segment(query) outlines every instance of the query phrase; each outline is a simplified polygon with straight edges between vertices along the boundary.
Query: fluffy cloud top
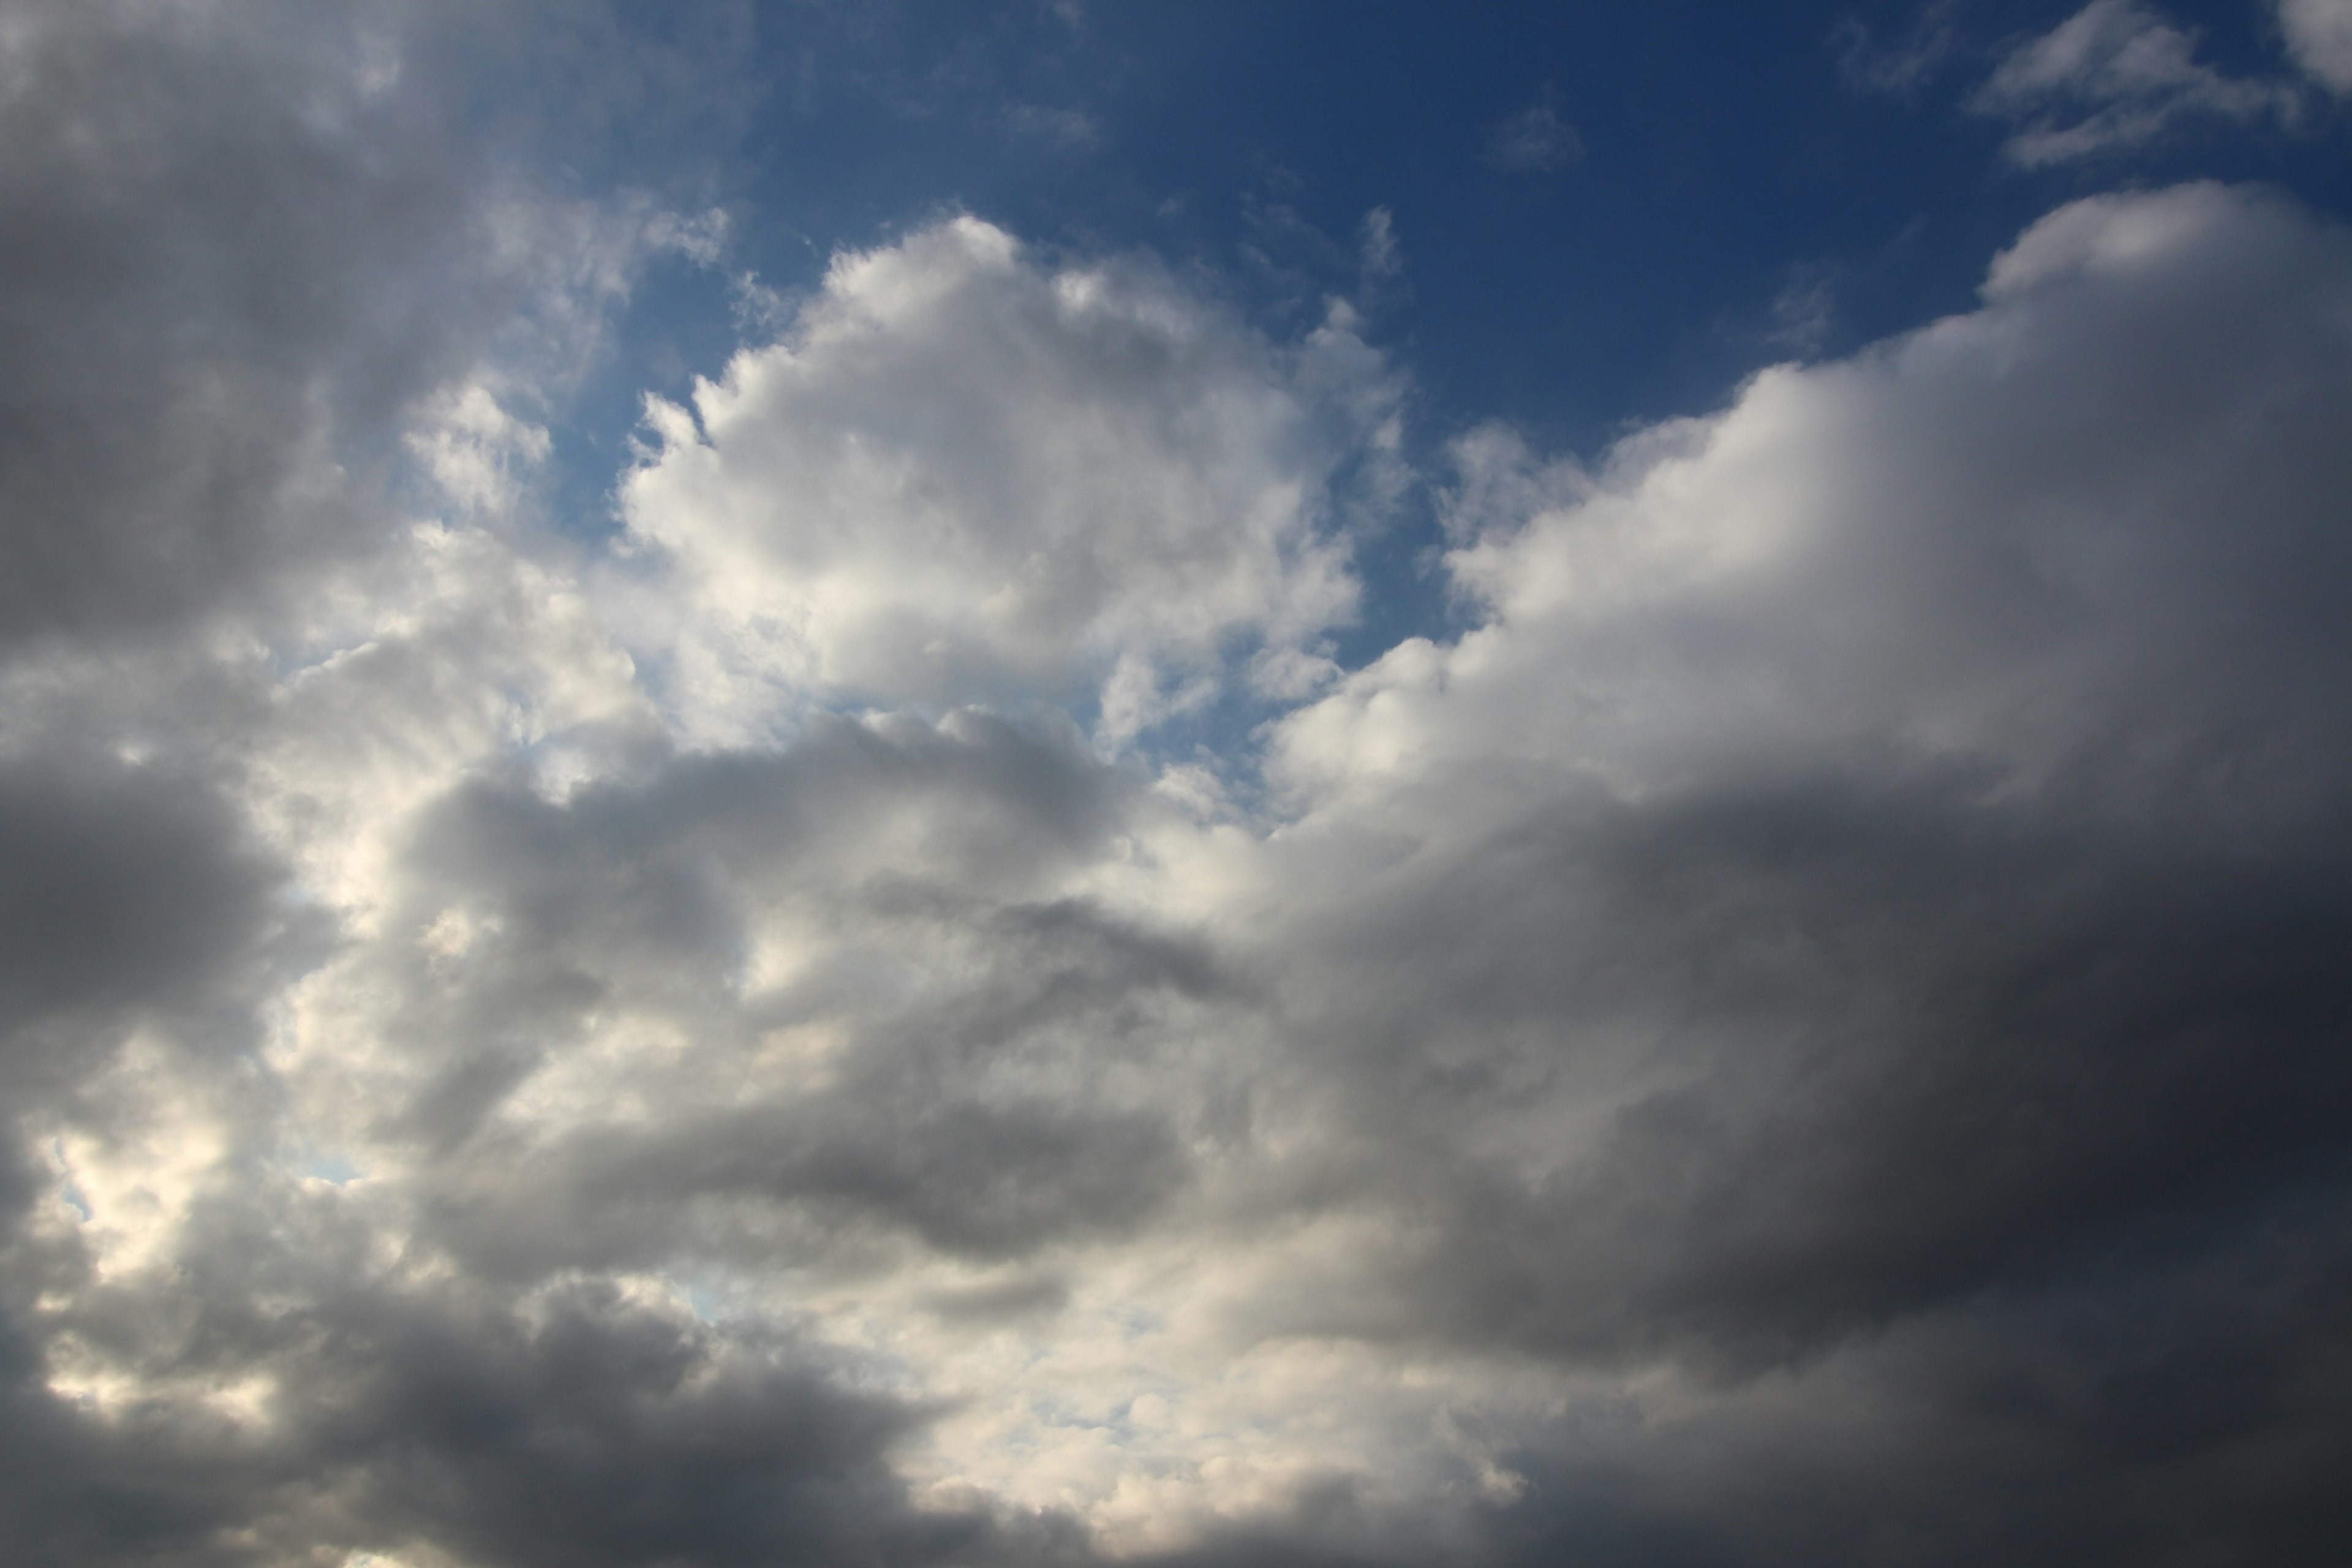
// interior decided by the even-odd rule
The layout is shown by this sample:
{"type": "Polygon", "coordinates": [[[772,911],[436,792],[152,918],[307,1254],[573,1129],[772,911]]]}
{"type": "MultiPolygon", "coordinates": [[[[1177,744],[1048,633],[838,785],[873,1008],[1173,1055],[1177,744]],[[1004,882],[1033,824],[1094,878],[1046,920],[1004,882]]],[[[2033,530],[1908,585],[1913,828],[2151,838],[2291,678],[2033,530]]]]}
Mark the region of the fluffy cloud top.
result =
{"type": "Polygon", "coordinates": [[[632,538],[666,554],[703,622],[685,629],[677,697],[704,722],[743,733],[765,705],[814,696],[931,703],[1098,690],[1104,729],[1124,737],[1181,702],[1203,700],[1220,664],[1236,652],[1297,649],[1356,605],[1334,468],[1365,442],[1391,441],[1378,358],[1357,339],[1344,306],[1304,345],[1284,352],[1141,263],[1041,268],[1001,228],[964,216],[882,250],[838,258],[782,342],[739,355],[722,383],[698,388],[693,412],[657,401],[648,414],[661,445],[623,492],[632,538]]]}

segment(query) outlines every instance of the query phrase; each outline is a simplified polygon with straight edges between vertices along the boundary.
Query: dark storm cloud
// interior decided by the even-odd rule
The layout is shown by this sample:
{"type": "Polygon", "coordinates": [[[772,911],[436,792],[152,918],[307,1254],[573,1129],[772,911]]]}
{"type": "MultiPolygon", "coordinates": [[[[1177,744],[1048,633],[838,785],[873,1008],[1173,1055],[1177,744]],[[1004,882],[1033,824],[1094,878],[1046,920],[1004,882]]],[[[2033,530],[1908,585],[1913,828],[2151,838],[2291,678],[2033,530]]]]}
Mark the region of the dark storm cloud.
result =
{"type": "Polygon", "coordinates": [[[1166,1127],[1151,1115],[1074,1112],[1045,1101],[1000,1107],[963,1104],[874,1102],[870,1094],[836,1104],[824,1095],[788,1110],[679,1121],[642,1141],[583,1139],[574,1157],[581,1171],[567,1185],[590,1206],[676,1205],[696,1195],[753,1196],[904,1225],[942,1252],[982,1258],[1016,1255],[1062,1237],[1131,1230],[1181,1176],[1181,1162],[1166,1127]]]}
{"type": "Polygon", "coordinates": [[[528,1563],[824,1562],[855,1549],[922,1560],[972,1536],[978,1521],[941,1520],[918,1530],[904,1523],[904,1493],[878,1461],[909,1415],[886,1400],[849,1395],[765,1352],[629,1304],[593,1285],[555,1289],[520,1314],[402,1313],[360,1300],[324,1324],[320,1407],[301,1436],[329,1475],[346,1468],[362,1478],[369,1521],[387,1544],[413,1532],[458,1552],[528,1563]]]}

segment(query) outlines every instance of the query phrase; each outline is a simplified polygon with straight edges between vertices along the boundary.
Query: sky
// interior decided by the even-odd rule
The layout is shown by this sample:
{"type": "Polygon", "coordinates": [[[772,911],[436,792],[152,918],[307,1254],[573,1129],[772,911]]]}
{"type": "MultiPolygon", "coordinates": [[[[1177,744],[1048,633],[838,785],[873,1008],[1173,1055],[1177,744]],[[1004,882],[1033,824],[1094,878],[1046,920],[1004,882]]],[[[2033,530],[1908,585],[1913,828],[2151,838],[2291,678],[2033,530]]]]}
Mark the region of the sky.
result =
{"type": "Polygon", "coordinates": [[[26,1568],[2341,1568],[2352,1545],[2352,0],[1858,0],[1825,5],[845,0],[0,0],[0,1557],[26,1568]]]}

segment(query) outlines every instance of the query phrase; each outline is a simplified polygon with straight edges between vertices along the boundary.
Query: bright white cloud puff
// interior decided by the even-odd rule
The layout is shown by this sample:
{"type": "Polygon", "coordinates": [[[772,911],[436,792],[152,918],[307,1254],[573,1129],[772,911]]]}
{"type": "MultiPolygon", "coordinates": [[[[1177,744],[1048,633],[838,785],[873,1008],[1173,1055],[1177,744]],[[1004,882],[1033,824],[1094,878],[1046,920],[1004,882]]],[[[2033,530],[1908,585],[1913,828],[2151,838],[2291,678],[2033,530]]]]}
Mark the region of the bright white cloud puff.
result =
{"type": "Polygon", "coordinates": [[[1192,696],[1236,650],[1294,649],[1354,613],[1357,596],[1334,467],[1384,431],[1361,426],[1349,404],[1380,403],[1383,370],[1341,313],[1299,348],[1282,350],[1139,262],[1043,268],[993,225],[962,216],[879,250],[838,258],[780,342],[738,355],[720,382],[698,387],[692,411],[656,401],[648,416],[661,445],[623,491],[631,536],[672,562],[698,625],[685,626],[677,700],[699,722],[746,731],[772,704],[826,697],[933,703],[1098,691],[1103,727],[1122,739],[1192,696]]]}

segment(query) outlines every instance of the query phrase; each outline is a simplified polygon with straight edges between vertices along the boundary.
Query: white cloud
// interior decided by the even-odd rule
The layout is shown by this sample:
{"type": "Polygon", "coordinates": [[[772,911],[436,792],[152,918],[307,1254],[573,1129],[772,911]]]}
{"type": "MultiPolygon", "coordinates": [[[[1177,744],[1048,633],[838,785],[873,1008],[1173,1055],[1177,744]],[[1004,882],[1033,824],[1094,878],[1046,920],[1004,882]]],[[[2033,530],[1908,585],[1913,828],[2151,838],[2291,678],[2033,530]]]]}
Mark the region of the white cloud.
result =
{"type": "Polygon", "coordinates": [[[2020,122],[2006,149],[2011,159],[2032,167],[2148,144],[2201,121],[2248,121],[2294,111],[2293,91],[2275,84],[2231,78],[2195,59],[2196,38],[2136,0],[2094,0],[2052,32],[2013,49],[1973,99],[1978,110],[2020,122]]]}
{"type": "Polygon", "coordinates": [[[1403,264],[1400,244],[1396,236],[1392,211],[1385,206],[1378,206],[1367,213],[1359,228],[1359,250],[1362,271],[1368,279],[1390,279],[1402,270],[1403,264]]]}
{"type": "Polygon", "coordinates": [[[697,389],[693,411],[661,404],[651,409],[659,446],[623,493],[632,540],[658,554],[701,623],[683,626],[673,697],[695,733],[746,736],[809,699],[946,702],[1037,691],[1069,696],[1116,679],[1113,740],[1150,724],[1234,653],[1297,646],[1355,610],[1345,518],[1328,489],[1336,464],[1370,437],[1350,401],[1384,399],[1385,372],[1344,320],[1296,348],[1276,347],[1139,263],[1041,267],[1002,230],[968,216],[945,222],[887,248],[838,258],[782,342],[738,355],[722,381],[697,389]]]}
{"type": "MultiPolygon", "coordinates": [[[[2273,309],[2319,323],[2345,307],[2345,241],[2273,201],[2207,184],[2147,196],[2095,198],[2058,211],[2027,233],[1992,266],[1982,308],[1831,365],[1764,371],[1723,416],[1661,425],[1619,445],[1598,473],[1538,469],[1506,435],[1481,434],[1462,447],[1451,574],[1491,618],[1452,647],[1408,643],[1285,726],[1283,765],[1307,787],[1353,789],[1409,765],[1454,770],[1496,748],[1575,761],[1637,796],[1749,750],[1797,759],[1877,737],[1990,757],[2042,778],[2062,766],[2060,750],[2105,732],[2101,711],[2143,684],[2169,690],[2176,721],[2221,722],[2227,708],[2183,638],[2258,625],[2274,549],[2319,550],[2310,527],[2337,461],[2317,410],[2342,393],[2339,329],[2319,329],[2307,345],[2255,324],[2273,309]],[[2218,554],[2210,532],[2221,514],[2269,544],[2218,554]],[[2298,387],[2294,419],[2260,416],[2274,385],[2298,387]]],[[[2271,689],[2272,700],[2308,703],[2319,693],[2300,679],[2271,689]]]]}
{"type": "Polygon", "coordinates": [[[1081,151],[1099,145],[1104,135],[1099,122],[1086,111],[1071,108],[1055,108],[1026,103],[1010,106],[1004,112],[1004,122],[1015,136],[1045,142],[1067,150],[1081,151]]]}
{"type": "Polygon", "coordinates": [[[478,382],[460,388],[446,388],[428,403],[425,413],[407,437],[407,445],[446,498],[463,513],[501,513],[512,510],[524,490],[516,471],[543,464],[552,447],[545,428],[517,418],[500,405],[492,390],[478,382]]]}

